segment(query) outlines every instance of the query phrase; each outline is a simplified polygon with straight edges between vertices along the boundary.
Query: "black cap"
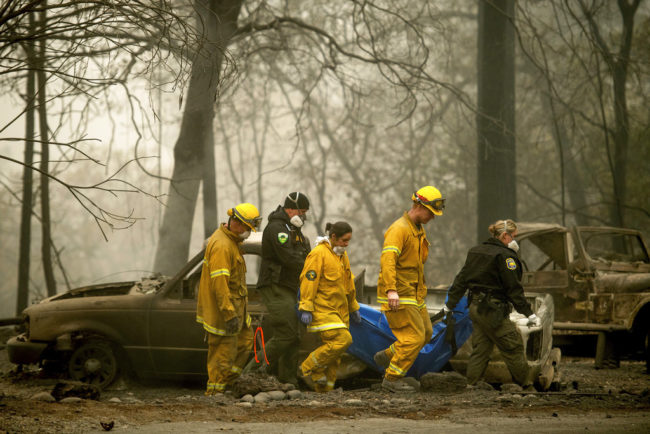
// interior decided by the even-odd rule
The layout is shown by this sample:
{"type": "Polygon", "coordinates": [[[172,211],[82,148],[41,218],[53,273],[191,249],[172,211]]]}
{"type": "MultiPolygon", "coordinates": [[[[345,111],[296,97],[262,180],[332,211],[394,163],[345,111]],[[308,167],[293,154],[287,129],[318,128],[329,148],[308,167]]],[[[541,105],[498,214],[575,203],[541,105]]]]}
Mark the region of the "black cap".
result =
{"type": "Polygon", "coordinates": [[[284,208],[293,209],[301,209],[308,210],[310,205],[309,198],[308,200],[307,196],[300,192],[292,192],[287,195],[284,202],[284,208]]]}

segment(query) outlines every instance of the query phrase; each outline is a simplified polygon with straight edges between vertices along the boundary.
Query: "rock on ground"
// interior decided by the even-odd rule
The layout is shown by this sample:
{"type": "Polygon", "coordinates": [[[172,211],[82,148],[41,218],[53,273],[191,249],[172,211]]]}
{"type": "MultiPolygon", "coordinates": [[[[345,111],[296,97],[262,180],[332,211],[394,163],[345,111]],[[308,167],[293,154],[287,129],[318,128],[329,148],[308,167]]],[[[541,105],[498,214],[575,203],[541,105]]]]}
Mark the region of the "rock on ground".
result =
{"type": "Polygon", "coordinates": [[[261,392],[264,392],[284,390],[284,385],[278,381],[275,377],[260,373],[252,373],[250,374],[245,374],[241,376],[233,383],[232,389],[233,396],[239,398],[245,395],[249,394],[254,396],[261,392]]]}
{"type": "Polygon", "coordinates": [[[420,379],[421,390],[425,392],[450,393],[460,392],[466,389],[467,385],[466,377],[456,372],[444,372],[442,373],[428,373],[422,376],[420,379]]]}
{"type": "Polygon", "coordinates": [[[96,386],[76,381],[61,381],[56,383],[51,393],[54,398],[58,401],[64,398],[71,397],[78,397],[84,399],[100,400],[100,391],[96,386]]]}

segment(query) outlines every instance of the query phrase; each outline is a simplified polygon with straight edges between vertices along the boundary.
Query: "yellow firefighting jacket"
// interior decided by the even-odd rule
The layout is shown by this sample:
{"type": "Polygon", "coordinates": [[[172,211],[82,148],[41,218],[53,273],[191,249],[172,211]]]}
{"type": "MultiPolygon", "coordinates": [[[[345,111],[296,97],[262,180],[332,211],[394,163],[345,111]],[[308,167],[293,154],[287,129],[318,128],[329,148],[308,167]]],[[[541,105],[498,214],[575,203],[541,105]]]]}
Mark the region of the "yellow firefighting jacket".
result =
{"type": "Polygon", "coordinates": [[[201,324],[207,332],[222,336],[227,335],[224,324],[234,316],[244,320],[247,326],[250,325],[250,318],[247,312],[246,265],[239,248],[240,239],[238,235],[227,228],[223,223],[210,237],[205,251],[199,288],[196,321],[201,324]]]}
{"type": "Polygon", "coordinates": [[[313,320],[306,330],[313,332],[349,327],[349,313],[357,311],[360,307],[355,298],[356,294],[354,283],[354,277],[351,271],[347,252],[340,256],[333,252],[329,242],[324,240],[313,249],[307,257],[300,278],[300,293],[299,310],[313,312],[313,320]]]}
{"type": "Polygon", "coordinates": [[[382,306],[383,311],[389,310],[387,292],[391,290],[396,290],[400,299],[400,309],[407,305],[413,305],[424,308],[427,290],[424,275],[424,269],[423,265],[428,256],[429,244],[423,227],[417,228],[406,213],[392,224],[385,233],[384,243],[380,260],[380,271],[377,290],[377,300],[382,306]]]}

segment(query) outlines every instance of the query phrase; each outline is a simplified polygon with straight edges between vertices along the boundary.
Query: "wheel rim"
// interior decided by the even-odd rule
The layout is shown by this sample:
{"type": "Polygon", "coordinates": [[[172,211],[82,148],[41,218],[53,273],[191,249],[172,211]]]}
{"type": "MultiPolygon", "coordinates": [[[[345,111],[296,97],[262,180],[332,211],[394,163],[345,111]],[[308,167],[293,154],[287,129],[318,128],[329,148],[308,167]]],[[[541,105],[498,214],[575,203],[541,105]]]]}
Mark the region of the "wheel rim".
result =
{"type": "Polygon", "coordinates": [[[69,362],[69,374],[72,379],[97,386],[101,388],[106,386],[112,382],[116,375],[117,371],[117,361],[112,347],[106,343],[98,343],[92,342],[84,344],[74,351],[69,362]]]}

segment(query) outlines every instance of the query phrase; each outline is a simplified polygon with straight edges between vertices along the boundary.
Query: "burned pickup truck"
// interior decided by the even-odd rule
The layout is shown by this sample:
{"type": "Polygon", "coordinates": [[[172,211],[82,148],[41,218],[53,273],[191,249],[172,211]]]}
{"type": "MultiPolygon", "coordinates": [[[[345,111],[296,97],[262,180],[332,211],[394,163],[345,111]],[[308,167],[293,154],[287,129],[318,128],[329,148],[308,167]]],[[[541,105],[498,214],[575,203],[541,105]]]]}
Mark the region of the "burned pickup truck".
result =
{"type": "Polygon", "coordinates": [[[543,292],[553,295],[555,310],[554,334],[597,334],[596,367],[615,367],[618,363],[616,342],[632,342],[635,348],[644,350],[649,365],[650,359],[648,345],[650,325],[650,262],[648,247],[639,231],[620,228],[579,226],[568,228],[558,225],[538,223],[519,223],[518,228],[519,253],[524,269],[522,283],[526,292],[543,292]]]}

